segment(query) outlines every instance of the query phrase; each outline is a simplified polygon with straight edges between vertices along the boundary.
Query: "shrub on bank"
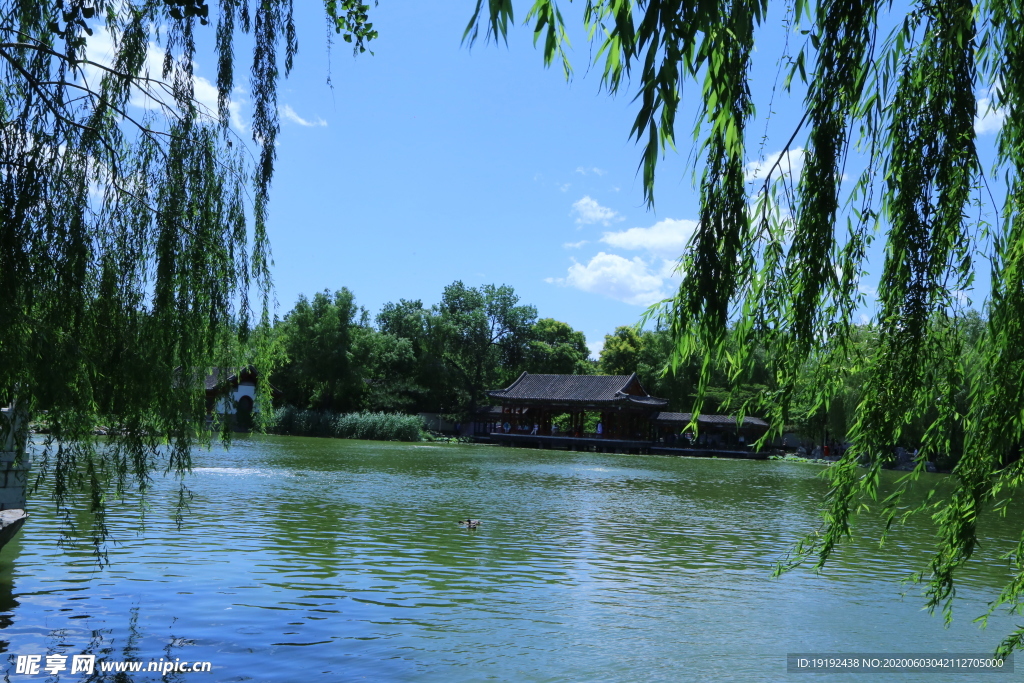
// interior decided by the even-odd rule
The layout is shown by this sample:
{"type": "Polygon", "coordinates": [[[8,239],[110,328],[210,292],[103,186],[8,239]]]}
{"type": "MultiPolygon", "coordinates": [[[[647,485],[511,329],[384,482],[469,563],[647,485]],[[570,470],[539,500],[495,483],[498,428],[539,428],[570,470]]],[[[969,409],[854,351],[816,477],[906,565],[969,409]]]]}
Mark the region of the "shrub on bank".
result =
{"type": "Polygon", "coordinates": [[[422,419],[415,415],[406,415],[397,413],[367,412],[340,414],[296,409],[290,405],[277,410],[275,414],[275,424],[270,430],[274,434],[388,441],[421,441],[422,419]]]}

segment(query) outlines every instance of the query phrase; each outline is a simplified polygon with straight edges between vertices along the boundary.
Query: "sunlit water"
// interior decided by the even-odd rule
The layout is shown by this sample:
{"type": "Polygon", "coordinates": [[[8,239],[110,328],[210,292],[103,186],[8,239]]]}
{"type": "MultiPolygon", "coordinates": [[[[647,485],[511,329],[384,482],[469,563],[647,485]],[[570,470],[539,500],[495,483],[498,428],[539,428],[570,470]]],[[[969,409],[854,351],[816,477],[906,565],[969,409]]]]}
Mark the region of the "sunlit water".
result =
{"type": "MultiPolygon", "coordinates": [[[[825,486],[817,466],[779,462],[735,461],[268,437],[196,454],[196,469],[187,481],[195,497],[181,529],[171,520],[178,491],[172,479],[158,481],[141,527],[138,505],[112,507],[110,566],[98,568],[88,548],[61,549],[56,518],[44,495],[31,501],[31,519],[0,555],[0,638],[6,645],[10,681],[47,679],[14,673],[14,654],[91,653],[106,659],[211,661],[213,672],[170,675],[164,681],[548,681],[823,680],[817,674],[786,674],[787,652],[901,653],[992,652],[1014,621],[999,614],[984,631],[972,623],[1009,575],[997,555],[1011,543],[1012,528],[998,523],[986,527],[982,554],[962,576],[952,628],[924,612],[920,589],[900,581],[925,566],[932,533],[922,520],[899,530],[883,551],[866,534],[844,547],[822,576],[800,569],[773,580],[769,570],[814,523],[825,486]],[[476,531],[456,525],[467,516],[484,520],[476,531]]],[[[896,680],[972,680],[964,675],[905,674],[896,680]]],[[[877,675],[845,674],[841,681],[877,680],[877,675]]],[[[136,674],[130,681],[161,680],[157,674],[136,674]]],[[[1015,679],[1000,673],[981,680],[1015,679]]]]}

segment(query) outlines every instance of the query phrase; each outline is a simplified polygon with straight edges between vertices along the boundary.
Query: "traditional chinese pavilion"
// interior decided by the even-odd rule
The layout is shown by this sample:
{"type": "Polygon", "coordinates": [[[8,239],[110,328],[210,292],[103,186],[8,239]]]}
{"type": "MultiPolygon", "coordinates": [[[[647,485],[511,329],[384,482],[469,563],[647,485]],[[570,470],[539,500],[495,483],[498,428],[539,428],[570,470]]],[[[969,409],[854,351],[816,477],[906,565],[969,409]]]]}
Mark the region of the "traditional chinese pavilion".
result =
{"type": "Polygon", "coordinates": [[[563,436],[583,436],[586,413],[599,413],[603,438],[609,439],[646,440],[654,437],[651,419],[668,405],[668,400],[651,396],[642,386],[635,373],[627,376],[607,376],[531,374],[525,372],[507,388],[488,392],[493,401],[501,406],[501,419],[509,424],[513,432],[533,431],[535,425],[539,434],[552,435],[552,417],[568,412],[571,416],[570,431],[563,436]]]}
{"type": "Polygon", "coordinates": [[[769,426],[765,420],[747,415],[740,423],[735,416],[707,414],[699,415],[696,422],[698,430],[691,440],[683,436],[683,431],[689,428],[693,417],[691,413],[661,412],[652,418],[659,441],[669,446],[687,446],[721,448],[742,448],[757,441],[767,433],[769,426]]]}
{"type": "Polygon", "coordinates": [[[479,408],[474,415],[473,433],[492,442],[504,445],[609,452],[661,453],[679,455],[709,455],[717,457],[764,458],[766,453],[753,451],[750,446],[767,431],[767,423],[756,417],[747,417],[739,424],[735,417],[719,415],[699,415],[694,432],[691,413],[666,412],[667,400],[649,395],[635,375],[602,376],[535,374],[524,373],[506,388],[487,392],[497,405],[479,408]],[[569,430],[559,432],[552,419],[566,413],[570,415],[569,430]],[[597,414],[600,427],[587,430],[587,417],[597,414]]]}

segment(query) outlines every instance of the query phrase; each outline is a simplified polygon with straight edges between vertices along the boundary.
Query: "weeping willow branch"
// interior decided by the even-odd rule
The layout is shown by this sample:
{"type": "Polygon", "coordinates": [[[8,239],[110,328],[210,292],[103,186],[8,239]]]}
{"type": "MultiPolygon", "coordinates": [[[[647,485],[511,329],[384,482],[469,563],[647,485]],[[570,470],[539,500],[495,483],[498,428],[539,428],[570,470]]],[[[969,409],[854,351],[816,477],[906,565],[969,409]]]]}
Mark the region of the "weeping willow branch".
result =
{"type": "MultiPolygon", "coordinates": [[[[799,382],[814,386],[811,412],[827,410],[854,369],[861,374],[860,396],[845,458],[828,472],[830,487],[819,528],[800,542],[780,570],[810,561],[820,569],[850,530],[857,510],[878,497],[880,472],[911,423],[921,425],[920,462],[879,503],[887,528],[917,511],[929,513],[940,538],[925,579],[927,606],[950,618],[957,572],[976,555],[979,518],[1006,513],[1024,481],[1024,226],[1024,4],[1018,0],[921,0],[905,10],[877,0],[790,0],[780,26],[767,23],[768,3],[751,1],[587,0],[583,23],[603,68],[603,85],[613,94],[631,87],[637,112],[630,134],[642,147],[640,164],[646,200],[653,204],[657,160],[676,143],[675,124],[687,82],[701,86],[694,142],[707,153],[700,178],[700,223],[681,260],[682,285],[673,299],[648,312],[646,319],[668,317],[678,350],[673,367],[695,361],[702,366],[701,393],[713,369],[725,367],[733,379],[749,370],[755,353],[767,353],[775,370],[772,385],[757,405],[778,434],[790,418],[799,382]],[[748,92],[753,32],[793,31],[795,24],[807,41],[792,60],[789,82],[804,92],[803,118],[755,198],[741,189],[747,120],[753,115],[748,92]],[[1004,122],[997,141],[998,167],[1005,174],[1006,196],[992,200],[1002,217],[994,229],[973,215],[988,184],[978,162],[975,125],[979,84],[986,87],[1004,122]],[[852,360],[853,316],[865,299],[859,290],[870,243],[879,234],[886,240],[873,349],[867,361],[852,360]],[[963,452],[954,471],[955,490],[943,496],[933,491],[922,504],[908,510],[903,497],[910,485],[921,485],[926,459],[963,452]],[[992,263],[992,285],[985,304],[984,328],[968,360],[963,343],[965,327],[980,316],[960,303],[964,292],[973,287],[979,252],[992,263]],[[786,213],[781,210],[772,177],[807,122],[804,164],[786,213]],[[863,173],[844,189],[845,167],[854,156],[865,163],[863,173]],[[880,25],[896,26],[879,42],[880,25]]],[[[567,58],[568,34],[556,0],[536,0],[529,11],[546,63],[567,58]]],[[[502,39],[515,18],[508,0],[479,0],[465,36],[471,42],[485,25],[487,38],[502,39]]],[[[1015,575],[992,605],[1018,614],[1024,607],[1024,524],[1020,542],[1008,558],[1015,575]]],[[[999,649],[1003,654],[1024,644],[1024,628],[1009,635],[999,649]]]]}
{"type": "MultiPolygon", "coordinates": [[[[4,432],[18,426],[18,448],[24,450],[29,418],[45,419],[48,435],[35,465],[66,520],[80,507],[90,514],[88,528],[100,558],[106,534],[105,501],[149,488],[154,472],[187,473],[193,446],[209,444],[215,435],[206,414],[204,377],[213,368],[230,369],[253,363],[267,374],[273,362],[267,334],[270,279],[266,226],[278,123],[275,91],[280,77],[290,70],[297,47],[291,0],[267,0],[252,7],[240,0],[191,1],[0,0],[0,293],[0,406],[14,403],[25,420],[3,421],[4,432]],[[251,127],[254,155],[230,125],[230,100],[234,85],[236,37],[247,32],[255,38],[249,87],[255,109],[251,127]],[[197,34],[216,21],[217,111],[196,99],[194,66],[197,34]],[[114,48],[109,62],[90,53],[99,30],[114,48]],[[162,51],[161,73],[149,73],[147,65],[162,51]],[[101,444],[92,435],[102,425],[109,436],[101,444]]],[[[346,1],[325,3],[325,12],[336,31],[359,48],[375,37],[365,4],[346,1]]],[[[268,386],[257,400],[270,406],[268,386]]]]}

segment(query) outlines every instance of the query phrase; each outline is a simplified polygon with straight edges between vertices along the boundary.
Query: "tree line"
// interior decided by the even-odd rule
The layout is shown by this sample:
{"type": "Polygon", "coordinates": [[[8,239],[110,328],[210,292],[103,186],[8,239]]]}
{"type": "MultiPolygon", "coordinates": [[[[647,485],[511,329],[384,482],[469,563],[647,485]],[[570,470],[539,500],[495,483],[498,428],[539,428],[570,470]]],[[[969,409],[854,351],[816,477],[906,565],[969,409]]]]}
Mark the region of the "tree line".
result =
{"type": "Polygon", "coordinates": [[[470,287],[458,280],[445,288],[438,303],[426,307],[421,300],[405,300],[385,304],[372,320],[368,311],[357,305],[354,294],[347,288],[316,293],[311,299],[301,295],[292,310],[273,327],[279,366],[270,379],[287,403],[298,408],[340,413],[362,410],[392,412],[439,412],[462,420],[477,406],[485,403],[487,390],[506,386],[522,372],[562,374],[593,374],[597,368],[590,360],[585,335],[563,322],[538,316],[536,307],[522,303],[510,285],[470,287]]]}
{"type": "MultiPolygon", "coordinates": [[[[439,303],[427,307],[421,300],[402,300],[385,304],[373,319],[348,288],[300,296],[295,305],[273,328],[279,366],[270,379],[280,393],[280,402],[300,409],[339,413],[363,410],[390,412],[439,412],[459,420],[467,418],[475,407],[488,404],[486,390],[505,387],[523,372],[540,374],[638,374],[643,385],[655,396],[670,399],[670,410],[691,411],[699,368],[696,362],[673,372],[669,369],[673,345],[668,329],[641,330],[623,325],[607,336],[598,360],[592,360],[584,333],[554,318],[539,318],[536,306],[523,303],[510,285],[484,285],[476,289],[458,281],[444,288],[439,303]]],[[[758,375],[732,382],[720,372],[704,405],[713,411],[723,407],[730,396],[755,397],[768,381],[765,367],[758,375]]]]}
{"type": "MultiPolygon", "coordinates": [[[[688,413],[696,407],[701,412],[765,416],[770,412],[766,403],[775,399],[780,388],[778,363],[764,346],[754,347],[747,371],[736,374],[728,363],[707,362],[707,380],[700,405],[696,405],[705,358],[693,353],[673,367],[674,342],[671,330],[660,326],[645,330],[623,325],[606,337],[598,368],[609,375],[636,371],[642,384],[653,394],[669,400],[670,409],[688,413]]],[[[816,444],[849,441],[859,421],[858,410],[866,398],[867,379],[881,360],[880,328],[872,323],[854,324],[840,362],[833,355],[813,354],[801,365],[785,418],[784,430],[816,444]]],[[[930,324],[944,327],[961,369],[959,382],[946,394],[951,411],[938,404],[918,415],[908,415],[899,437],[887,446],[915,449],[924,441],[927,430],[934,428],[940,410],[951,417],[942,423],[944,447],[932,453],[940,467],[951,469],[963,455],[966,417],[972,395],[981,390],[979,370],[986,326],[985,314],[971,309],[953,324],[938,316],[930,324]]],[[[727,329],[727,348],[737,353],[736,326],[727,329]]]]}
{"type": "MultiPolygon", "coordinates": [[[[592,360],[584,334],[563,321],[538,317],[537,307],[522,302],[510,285],[471,287],[458,280],[445,288],[438,303],[428,306],[418,299],[386,303],[373,319],[348,288],[300,296],[294,307],[273,327],[279,365],[270,380],[281,392],[282,402],[300,409],[342,413],[364,410],[378,412],[438,412],[459,420],[467,419],[475,407],[488,404],[486,390],[508,386],[520,373],[628,375],[635,372],[649,393],[668,400],[671,411],[760,415],[779,387],[776,370],[766,349],[756,348],[748,372],[735,376],[726,363],[712,364],[701,404],[696,405],[704,360],[695,354],[673,366],[674,341],[670,328],[656,324],[651,330],[622,325],[606,336],[598,360],[592,360]]],[[[845,441],[855,426],[857,409],[864,398],[865,379],[878,359],[879,331],[873,324],[855,324],[842,369],[813,355],[802,366],[787,418],[787,429],[812,442],[845,441]],[[824,383],[830,383],[830,401],[820,401],[824,383]]],[[[950,333],[957,341],[963,368],[974,368],[986,321],[980,313],[971,310],[950,333]]],[[[963,449],[963,425],[956,418],[947,424],[948,446],[938,457],[951,467],[963,449]]],[[[897,444],[912,449],[920,443],[932,418],[927,415],[910,421],[897,444]]],[[[968,371],[952,397],[956,415],[964,415],[977,379],[968,371]]]]}

